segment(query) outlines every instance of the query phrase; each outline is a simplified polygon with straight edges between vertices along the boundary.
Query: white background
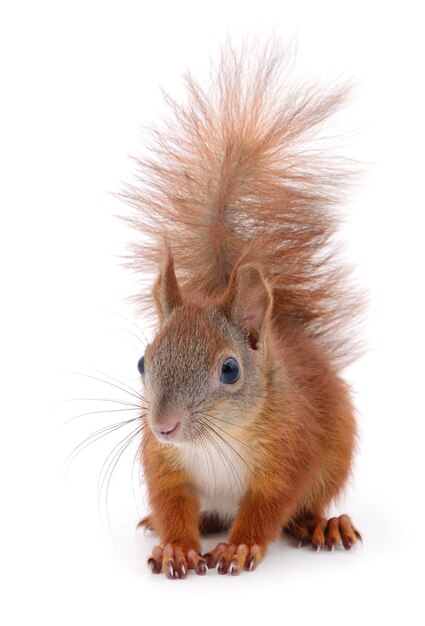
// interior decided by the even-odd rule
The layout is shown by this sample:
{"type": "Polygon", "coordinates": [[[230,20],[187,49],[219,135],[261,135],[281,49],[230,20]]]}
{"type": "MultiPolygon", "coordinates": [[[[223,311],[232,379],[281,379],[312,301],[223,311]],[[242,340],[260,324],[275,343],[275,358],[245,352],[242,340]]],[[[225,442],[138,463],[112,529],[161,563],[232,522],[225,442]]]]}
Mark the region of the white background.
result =
{"type": "Polygon", "coordinates": [[[240,1],[168,2],[3,2],[0,17],[1,75],[1,340],[1,536],[2,604],[5,624],[262,623],[266,620],[296,624],[423,623],[424,504],[423,299],[423,168],[424,164],[423,25],[419,2],[240,1]],[[364,544],[350,552],[314,553],[308,547],[297,551],[287,539],[276,543],[256,573],[220,577],[214,572],[175,583],[149,573],[144,563],[155,538],[133,531],[145,504],[132,471],[134,448],[123,458],[111,481],[107,507],[103,490],[98,501],[98,475],[106,454],[120,440],[119,433],[84,450],[66,472],[60,468],[70,450],[95,429],[134,413],[94,414],[63,423],[78,414],[121,405],[91,401],[57,402],[79,398],[126,398],[110,386],[69,372],[115,377],[132,386],[138,386],[136,363],[141,352],[132,319],[144,327],[125,299],[137,289],[133,277],[119,265],[131,233],[112,215],[126,210],[110,193],[132,178],[133,167],[127,156],[141,148],[139,124],[157,119],[161,101],[159,84],[175,95],[181,92],[180,76],[187,66],[203,73],[225,37],[273,32],[287,42],[297,39],[299,74],[322,79],[357,79],[356,97],[346,112],[348,154],[366,163],[364,180],[347,204],[346,257],[357,266],[357,279],[371,294],[364,335],[370,350],[347,374],[355,388],[362,437],[352,484],[338,510],[350,513],[364,536],[364,544]]]}

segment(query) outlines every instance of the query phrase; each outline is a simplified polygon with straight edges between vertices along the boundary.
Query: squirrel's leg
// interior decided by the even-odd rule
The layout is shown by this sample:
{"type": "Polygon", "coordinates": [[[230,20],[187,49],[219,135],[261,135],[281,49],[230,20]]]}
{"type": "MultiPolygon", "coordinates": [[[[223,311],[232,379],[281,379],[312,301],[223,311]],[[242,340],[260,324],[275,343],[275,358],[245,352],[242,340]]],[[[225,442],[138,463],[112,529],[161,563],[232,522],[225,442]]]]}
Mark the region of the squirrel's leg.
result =
{"type": "Polygon", "coordinates": [[[154,528],[160,539],[160,544],[154,548],[147,564],[153,573],[163,573],[169,578],[184,578],[190,568],[200,575],[206,574],[207,565],[200,552],[199,512],[200,508],[191,477],[180,466],[178,453],[170,446],[159,446],[155,439],[148,437],[143,449],[143,463],[151,508],[148,521],[150,526],[154,528]]]}
{"type": "Polygon", "coordinates": [[[250,491],[246,493],[241,502],[238,513],[232,525],[229,538],[227,544],[221,543],[211,552],[204,555],[209,567],[216,567],[219,574],[225,574],[229,572],[233,575],[239,574],[242,569],[252,570],[256,568],[265,553],[268,543],[276,538],[281,530],[282,508],[282,499],[275,496],[267,496],[257,491],[250,491]]]}
{"type": "Polygon", "coordinates": [[[163,488],[151,495],[153,508],[152,515],[153,526],[158,531],[161,544],[153,549],[152,553],[148,560],[148,565],[153,573],[157,574],[161,572],[169,578],[186,578],[188,569],[194,569],[196,573],[202,576],[207,570],[207,565],[200,552],[198,501],[185,484],[174,485],[167,488],[163,488]]]}
{"type": "Polygon", "coordinates": [[[160,545],[154,548],[148,560],[148,565],[153,573],[157,574],[161,572],[169,578],[185,578],[189,569],[194,569],[197,574],[202,575],[207,572],[207,565],[200,552],[199,517],[199,504],[194,492],[191,487],[189,477],[183,472],[174,471],[170,469],[169,475],[165,475],[163,465],[162,470],[162,476],[149,476],[149,497],[152,505],[151,522],[160,538],[160,545]]]}
{"type": "Polygon", "coordinates": [[[150,497],[152,505],[152,525],[158,533],[160,538],[160,545],[154,548],[148,560],[148,565],[153,573],[163,573],[169,578],[185,578],[189,569],[194,569],[197,574],[202,575],[207,572],[207,564],[200,554],[199,509],[198,501],[192,492],[187,481],[172,482],[168,486],[160,482],[155,487],[150,489],[150,497]]]}

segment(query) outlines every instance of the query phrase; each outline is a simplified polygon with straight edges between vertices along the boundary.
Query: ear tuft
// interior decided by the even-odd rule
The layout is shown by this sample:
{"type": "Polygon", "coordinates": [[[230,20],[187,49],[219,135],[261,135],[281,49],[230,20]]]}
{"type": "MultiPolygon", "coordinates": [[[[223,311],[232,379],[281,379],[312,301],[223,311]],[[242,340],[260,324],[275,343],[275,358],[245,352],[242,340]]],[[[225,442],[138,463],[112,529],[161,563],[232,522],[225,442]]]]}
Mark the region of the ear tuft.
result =
{"type": "Polygon", "coordinates": [[[182,299],[181,294],[175,273],[173,259],[170,252],[168,254],[167,259],[154,284],[152,291],[160,320],[162,322],[171,314],[174,309],[182,304],[182,299]]]}
{"type": "Polygon", "coordinates": [[[248,264],[235,268],[230,278],[228,287],[223,300],[223,307],[234,323],[241,326],[246,333],[251,348],[256,350],[263,334],[271,313],[273,297],[271,289],[261,272],[256,266],[248,264]]]}

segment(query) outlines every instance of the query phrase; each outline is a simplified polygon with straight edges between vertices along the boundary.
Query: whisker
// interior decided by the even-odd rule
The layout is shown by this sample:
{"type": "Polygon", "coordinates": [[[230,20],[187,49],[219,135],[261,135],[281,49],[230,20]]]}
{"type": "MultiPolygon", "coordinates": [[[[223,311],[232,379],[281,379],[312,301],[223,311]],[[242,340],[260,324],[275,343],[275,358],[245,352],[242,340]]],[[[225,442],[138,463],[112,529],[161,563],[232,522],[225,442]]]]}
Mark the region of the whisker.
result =
{"type": "Polygon", "coordinates": [[[106,481],[105,500],[106,512],[109,529],[111,529],[110,526],[108,502],[110,485],[110,482],[115,469],[122,455],[129,446],[143,429],[146,424],[143,424],[138,426],[130,433],[123,438],[112,450],[107,456],[102,466],[99,477],[99,484],[98,488],[99,492],[98,497],[98,506],[100,510],[100,500],[106,481]]]}
{"type": "Polygon", "coordinates": [[[202,413],[206,419],[210,424],[214,424],[214,426],[227,435],[231,437],[237,441],[239,443],[251,449],[252,447],[251,445],[239,439],[221,427],[217,425],[212,421],[208,418],[216,419],[215,416],[210,415],[205,413],[202,413]]]}
{"type": "Polygon", "coordinates": [[[72,417],[67,420],[63,423],[63,427],[76,419],[87,416],[99,414],[112,413],[122,412],[129,411],[136,411],[136,410],[140,411],[140,407],[125,407],[127,408],[114,409],[110,409],[98,410],[89,412],[85,412],[72,417]]]}
{"type": "MultiPolygon", "coordinates": [[[[204,430],[204,433],[211,442],[218,452],[222,458],[223,464],[226,470],[229,480],[229,484],[232,491],[233,497],[236,497],[233,491],[233,487],[231,479],[226,466],[224,463],[224,458],[226,461],[228,466],[232,473],[237,485],[238,481],[243,492],[243,484],[239,473],[230,458],[226,453],[220,446],[219,442],[215,441],[212,435],[208,431],[204,430]]],[[[210,428],[207,424],[203,423],[204,427],[210,428]]],[[[224,440],[220,436],[220,439],[224,440]]]]}
{"type": "Polygon", "coordinates": [[[252,469],[248,464],[241,454],[223,437],[209,424],[204,422],[205,427],[206,426],[210,429],[234,452],[245,465],[254,477],[255,475],[252,469]]]}
{"type": "MultiPolygon", "coordinates": [[[[137,340],[142,346],[142,351],[146,350],[145,349],[145,345],[141,338],[133,331],[128,329],[122,328],[108,328],[109,331],[121,332],[126,333],[132,336],[137,339],[137,340]]],[[[140,348],[138,348],[135,344],[131,342],[131,346],[132,344],[136,350],[140,353],[140,348]]]]}
{"type": "Polygon", "coordinates": [[[114,445],[112,449],[108,454],[106,458],[101,467],[99,474],[99,479],[98,483],[99,491],[99,497],[103,489],[104,483],[107,477],[109,468],[114,459],[118,449],[124,444],[134,436],[143,430],[147,423],[140,424],[123,438],[121,441],[114,445]]]}
{"type": "Polygon", "coordinates": [[[200,401],[194,408],[195,411],[201,404],[202,404],[208,400],[214,395],[216,394],[216,390],[214,388],[209,394],[202,399],[200,401]]]}
{"type": "Polygon", "coordinates": [[[143,458],[143,454],[150,438],[152,436],[152,432],[150,428],[146,430],[148,431],[143,433],[143,439],[142,437],[140,456],[141,462],[143,458]]]}
{"type": "MultiPolygon", "coordinates": [[[[229,454],[220,446],[219,442],[214,440],[213,436],[210,434],[211,441],[215,441],[216,448],[220,451],[231,471],[235,480],[235,484],[236,484],[239,495],[243,493],[245,488],[244,485],[239,468],[235,466],[229,454]]],[[[235,496],[232,483],[229,479],[229,482],[233,497],[235,496]]],[[[222,438],[221,439],[225,444],[226,442],[222,438]]]]}
{"type": "Polygon", "coordinates": [[[106,467],[109,461],[113,462],[113,457],[116,450],[128,439],[132,440],[131,437],[135,436],[141,432],[147,426],[147,422],[143,422],[143,423],[137,426],[132,432],[128,434],[117,444],[113,448],[109,453],[106,458],[101,468],[99,478],[100,491],[99,493],[99,497],[103,489],[104,481],[106,478],[110,464],[106,467]],[[105,476],[102,481],[102,475],[105,476]]]}
{"type": "Polygon", "coordinates": [[[70,465],[82,451],[103,437],[129,424],[141,419],[140,417],[136,417],[131,419],[116,423],[99,429],[91,434],[76,446],[72,451],[67,457],[62,467],[63,470],[70,465]]]}
{"type": "MultiPolygon", "coordinates": [[[[215,469],[211,454],[207,446],[204,441],[202,431],[196,428],[195,432],[199,435],[201,444],[204,451],[205,457],[207,460],[207,453],[209,458],[213,474],[214,480],[214,493],[216,498],[217,492],[217,485],[215,469]]],[[[193,443],[193,439],[192,437],[192,441],[193,443]]]]}
{"type": "Polygon", "coordinates": [[[140,518],[139,508],[136,496],[134,485],[134,474],[135,466],[138,465],[138,485],[140,488],[140,484],[141,472],[140,473],[141,465],[141,460],[140,456],[142,448],[143,438],[136,450],[132,463],[131,476],[131,481],[133,497],[134,504],[138,514],[140,518]]]}
{"type": "Polygon", "coordinates": [[[231,468],[230,461],[226,453],[222,449],[218,442],[216,442],[210,433],[205,429],[205,425],[202,423],[203,430],[203,434],[206,438],[216,450],[222,463],[227,475],[230,488],[232,492],[234,498],[233,483],[231,477],[229,473],[229,469],[231,470],[235,479],[238,477],[234,475],[235,470],[231,468]]]}
{"type": "Polygon", "coordinates": [[[101,406],[92,411],[86,411],[67,419],[64,425],[83,417],[127,412],[131,411],[136,412],[136,416],[119,422],[102,427],[92,433],[82,441],[73,449],[64,462],[63,468],[67,469],[84,450],[93,444],[123,428],[134,426],[119,442],[115,444],[106,456],[101,466],[98,481],[98,507],[100,508],[104,497],[104,504],[106,508],[106,515],[108,526],[111,531],[109,516],[109,497],[111,482],[118,464],[123,455],[129,447],[142,432],[146,432],[135,453],[132,466],[132,482],[133,496],[137,509],[134,479],[133,479],[135,467],[138,457],[143,451],[151,436],[149,429],[145,429],[147,425],[146,414],[149,403],[143,395],[129,384],[123,382],[95,368],[95,374],[87,374],[75,371],[69,373],[102,383],[124,394],[124,398],[103,398],[99,397],[81,398],[71,398],[57,404],[63,404],[67,402],[101,402],[108,403],[113,406],[101,406]]]}
{"type": "Polygon", "coordinates": [[[103,310],[102,312],[112,316],[119,317],[132,324],[141,336],[136,335],[139,341],[142,342],[142,337],[144,342],[145,340],[146,345],[148,345],[148,341],[145,334],[144,333],[139,327],[134,320],[131,319],[122,314],[114,312],[103,310]]]}
{"type": "Polygon", "coordinates": [[[245,427],[241,424],[240,424],[226,420],[216,416],[217,415],[212,415],[204,411],[200,411],[198,410],[193,413],[195,414],[200,414],[211,418],[228,424],[242,429],[245,427]]]}
{"type": "Polygon", "coordinates": [[[51,408],[55,408],[61,405],[72,402],[91,402],[91,401],[116,403],[128,406],[132,406],[136,408],[140,408],[140,404],[137,404],[132,402],[115,399],[107,398],[70,398],[58,402],[54,404],[51,408]]]}
{"type": "Polygon", "coordinates": [[[140,399],[145,399],[139,392],[129,385],[112,376],[107,374],[96,368],[93,368],[96,372],[117,383],[121,385],[126,388],[132,392],[140,399]]]}
{"type": "Polygon", "coordinates": [[[86,374],[79,372],[69,372],[72,374],[95,380],[104,384],[110,385],[110,386],[120,390],[120,391],[136,398],[140,401],[141,400],[145,400],[145,398],[136,392],[132,393],[121,386],[117,384],[114,384],[108,381],[92,375],[86,374]]]}
{"type": "MultiPolygon", "coordinates": [[[[132,473],[131,477],[132,481],[133,496],[135,500],[134,483],[134,468],[137,462],[138,463],[139,471],[138,479],[139,487],[143,476],[143,466],[142,464],[144,451],[153,432],[149,428],[143,431],[142,439],[139,445],[136,450],[133,460],[132,467],[132,473]]],[[[137,503],[135,499],[136,510],[138,508],[137,503]]]]}

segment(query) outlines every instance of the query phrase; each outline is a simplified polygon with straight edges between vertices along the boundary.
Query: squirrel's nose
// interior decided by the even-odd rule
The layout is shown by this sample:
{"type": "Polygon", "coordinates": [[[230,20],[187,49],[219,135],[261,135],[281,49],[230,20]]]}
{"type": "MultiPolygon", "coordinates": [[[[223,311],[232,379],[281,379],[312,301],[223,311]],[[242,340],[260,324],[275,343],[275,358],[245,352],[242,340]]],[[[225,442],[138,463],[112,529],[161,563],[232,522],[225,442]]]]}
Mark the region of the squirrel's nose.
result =
{"type": "Polygon", "coordinates": [[[160,434],[167,437],[175,433],[180,425],[180,421],[173,418],[163,420],[154,426],[155,431],[160,434]]]}

